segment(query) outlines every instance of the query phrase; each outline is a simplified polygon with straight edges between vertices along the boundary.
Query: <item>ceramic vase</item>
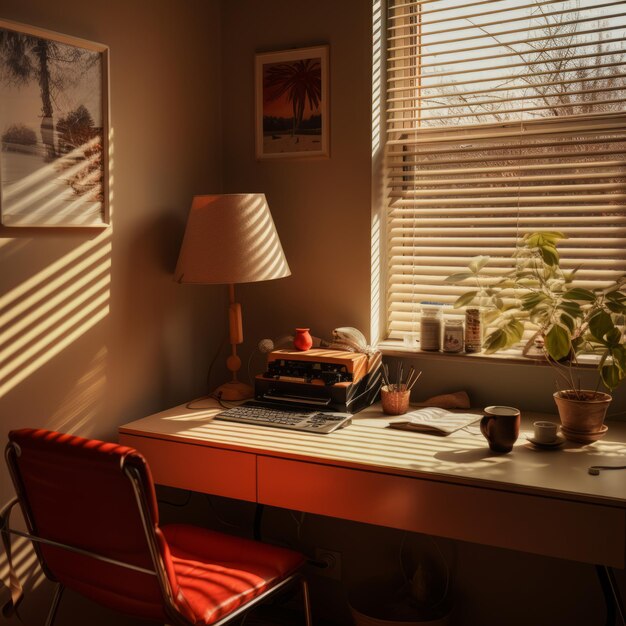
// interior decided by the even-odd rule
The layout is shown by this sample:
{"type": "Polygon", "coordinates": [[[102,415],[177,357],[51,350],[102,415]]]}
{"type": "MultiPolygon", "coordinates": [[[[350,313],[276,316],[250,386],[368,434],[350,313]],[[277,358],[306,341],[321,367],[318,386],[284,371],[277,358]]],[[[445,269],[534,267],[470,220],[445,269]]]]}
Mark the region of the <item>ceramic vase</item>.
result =
{"type": "Polygon", "coordinates": [[[308,328],[295,328],[295,335],[293,343],[295,349],[302,351],[307,351],[312,347],[313,341],[308,328]]]}

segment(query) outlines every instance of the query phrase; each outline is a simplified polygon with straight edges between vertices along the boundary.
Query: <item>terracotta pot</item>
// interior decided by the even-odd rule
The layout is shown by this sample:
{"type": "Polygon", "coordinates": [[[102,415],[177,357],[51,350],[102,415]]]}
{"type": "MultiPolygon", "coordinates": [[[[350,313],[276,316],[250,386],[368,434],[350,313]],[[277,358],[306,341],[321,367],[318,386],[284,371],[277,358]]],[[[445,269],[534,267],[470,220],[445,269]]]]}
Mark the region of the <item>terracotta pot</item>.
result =
{"type": "MultiPolygon", "coordinates": [[[[563,394],[574,393],[572,390],[564,390],[553,394],[559,413],[561,423],[566,429],[580,433],[598,433],[602,428],[607,409],[612,399],[611,395],[601,392],[596,392],[588,390],[582,390],[582,392],[588,395],[589,399],[580,400],[563,397],[563,394]]],[[[563,433],[568,438],[566,432],[563,433]]]]}

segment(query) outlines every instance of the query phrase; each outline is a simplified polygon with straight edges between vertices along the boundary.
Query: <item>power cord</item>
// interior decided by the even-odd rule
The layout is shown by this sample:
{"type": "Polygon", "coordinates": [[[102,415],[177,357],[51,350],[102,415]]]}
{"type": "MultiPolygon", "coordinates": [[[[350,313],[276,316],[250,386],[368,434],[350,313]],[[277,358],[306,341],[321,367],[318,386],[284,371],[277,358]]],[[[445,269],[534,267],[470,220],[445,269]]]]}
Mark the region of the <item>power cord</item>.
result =
{"type": "Polygon", "coordinates": [[[184,502],[178,503],[159,498],[156,500],[160,504],[164,504],[169,506],[182,508],[188,505],[191,499],[192,495],[192,491],[187,491],[187,496],[184,502]]]}
{"type": "MultiPolygon", "coordinates": [[[[223,349],[225,345],[226,341],[226,334],[224,334],[221,341],[210,362],[209,367],[207,373],[207,385],[208,389],[211,389],[211,377],[212,371],[216,361],[223,349]]],[[[185,408],[192,410],[198,410],[205,409],[208,407],[194,406],[195,401],[191,401],[185,404],[185,408]]],[[[221,393],[217,396],[210,394],[206,397],[217,399],[220,404],[223,408],[231,408],[229,407],[225,407],[221,402],[221,393]]]]}
{"type": "Polygon", "coordinates": [[[208,395],[202,398],[190,401],[191,402],[186,403],[185,408],[192,410],[205,410],[213,407],[201,406],[197,403],[200,403],[207,398],[211,398],[217,400],[221,408],[227,409],[232,408],[237,405],[233,404],[229,405],[225,404],[222,400],[222,392],[220,392],[208,395]]]}
{"type": "Polygon", "coordinates": [[[598,465],[596,466],[590,466],[588,469],[588,473],[591,475],[596,476],[600,474],[601,470],[621,470],[626,469],[626,465],[617,466],[603,465],[598,465]]]}
{"type": "Polygon", "coordinates": [[[236,523],[230,522],[222,517],[219,513],[211,495],[205,493],[205,497],[208,503],[211,510],[220,524],[231,528],[235,528],[240,529],[242,526],[236,523]]]}
{"type": "Polygon", "coordinates": [[[298,519],[293,511],[289,511],[292,518],[296,525],[297,531],[296,537],[299,542],[301,538],[301,531],[304,520],[306,515],[305,511],[300,513],[300,518],[298,519]]]}

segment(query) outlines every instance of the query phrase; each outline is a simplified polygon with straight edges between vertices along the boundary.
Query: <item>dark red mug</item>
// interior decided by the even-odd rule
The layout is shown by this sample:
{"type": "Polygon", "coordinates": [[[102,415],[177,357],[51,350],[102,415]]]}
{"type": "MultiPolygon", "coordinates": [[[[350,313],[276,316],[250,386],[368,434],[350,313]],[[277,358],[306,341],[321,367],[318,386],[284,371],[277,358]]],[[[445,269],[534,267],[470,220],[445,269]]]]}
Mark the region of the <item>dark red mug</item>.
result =
{"type": "Polygon", "coordinates": [[[480,426],[481,431],[487,440],[490,448],[493,452],[502,453],[506,453],[510,452],[519,435],[520,423],[520,412],[517,408],[506,406],[489,406],[483,410],[484,415],[481,421],[480,426]]]}

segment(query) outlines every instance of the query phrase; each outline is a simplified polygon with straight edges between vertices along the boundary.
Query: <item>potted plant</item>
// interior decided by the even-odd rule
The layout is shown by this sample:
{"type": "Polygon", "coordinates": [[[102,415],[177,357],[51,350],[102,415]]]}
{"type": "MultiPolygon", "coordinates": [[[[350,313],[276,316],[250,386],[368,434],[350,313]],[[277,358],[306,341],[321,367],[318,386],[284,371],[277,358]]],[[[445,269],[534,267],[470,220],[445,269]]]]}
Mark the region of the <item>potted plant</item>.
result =
{"type": "Polygon", "coordinates": [[[626,276],[606,287],[591,289],[574,285],[577,270],[566,271],[561,267],[557,244],[567,236],[557,232],[537,232],[524,235],[517,244],[514,269],[498,276],[488,267],[489,256],[472,258],[467,271],[450,276],[445,280],[452,283],[472,283],[472,288],[457,299],[455,307],[478,305],[482,312],[483,322],[487,330],[482,346],[487,354],[510,348],[522,341],[527,322],[536,332],[527,342],[526,349],[532,344],[538,346],[546,360],[556,369],[561,387],[554,395],[566,438],[577,441],[594,441],[607,431],[603,423],[611,395],[599,390],[601,382],[610,393],[626,378],[626,340],[624,330],[624,316],[626,312],[626,276]],[[595,389],[582,389],[575,372],[582,355],[595,355],[599,380],[595,389]]]}

